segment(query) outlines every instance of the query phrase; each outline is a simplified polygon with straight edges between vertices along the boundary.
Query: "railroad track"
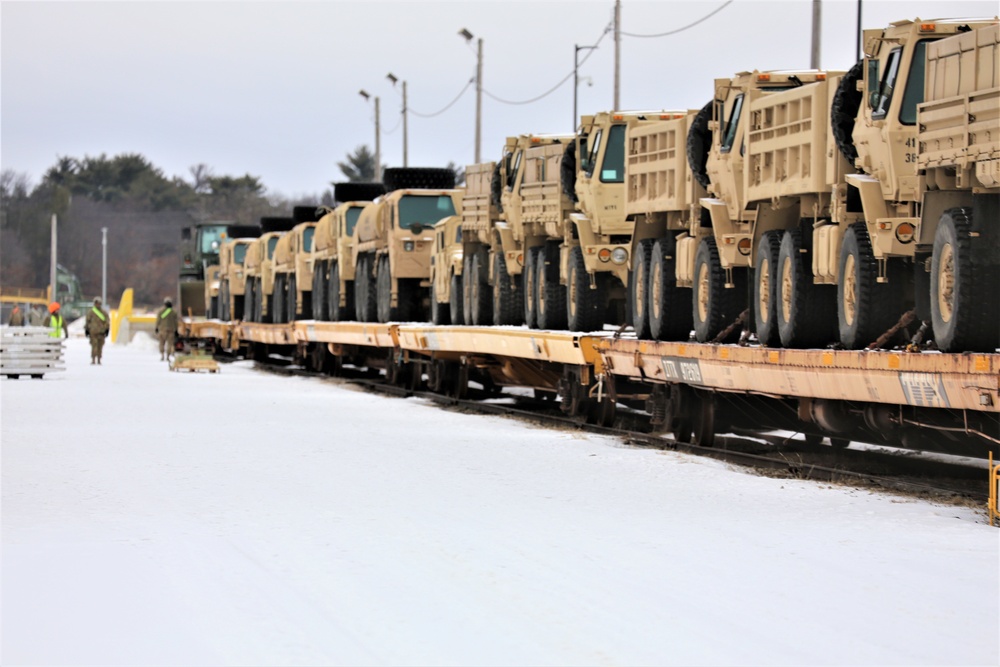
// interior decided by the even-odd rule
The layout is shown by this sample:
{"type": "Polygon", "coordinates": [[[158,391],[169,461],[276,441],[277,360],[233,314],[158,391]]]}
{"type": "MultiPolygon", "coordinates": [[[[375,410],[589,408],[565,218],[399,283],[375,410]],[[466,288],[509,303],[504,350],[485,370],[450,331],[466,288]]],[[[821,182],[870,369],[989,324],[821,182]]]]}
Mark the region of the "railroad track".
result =
{"type": "Polygon", "coordinates": [[[898,454],[884,449],[848,449],[808,442],[768,432],[758,433],[747,431],[716,436],[714,446],[701,446],[677,440],[668,435],[653,432],[648,415],[623,409],[613,428],[590,424],[582,418],[566,416],[559,411],[555,402],[510,394],[501,394],[511,402],[485,402],[498,396],[470,387],[468,398],[458,398],[420,389],[412,389],[391,384],[381,375],[375,376],[373,371],[344,366],[338,375],[333,376],[292,365],[288,360],[271,357],[267,361],[255,360],[255,368],[276,374],[323,378],[348,383],[382,395],[422,398],[447,408],[477,413],[505,416],[545,426],[584,431],[618,438],[627,446],[682,452],[702,456],[753,469],[765,475],[840,483],[948,501],[983,503],[987,498],[986,469],[972,465],[944,460],[939,456],[928,458],[913,450],[901,450],[898,454]]]}

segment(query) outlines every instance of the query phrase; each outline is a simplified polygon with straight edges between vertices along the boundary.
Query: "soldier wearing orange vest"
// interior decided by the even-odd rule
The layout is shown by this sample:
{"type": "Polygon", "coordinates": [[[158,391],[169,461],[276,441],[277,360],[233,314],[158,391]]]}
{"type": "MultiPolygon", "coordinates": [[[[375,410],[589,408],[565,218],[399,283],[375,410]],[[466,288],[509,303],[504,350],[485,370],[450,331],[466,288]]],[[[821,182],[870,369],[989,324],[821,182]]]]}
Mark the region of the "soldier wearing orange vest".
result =
{"type": "Polygon", "coordinates": [[[85,323],[85,333],[90,340],[91,348],[91,364],[101,364],[102,354],[104,343],[110,329],[110,319],[108,313],[101,308],[102,301],[99,297],[95,297],[92,309],[87,313],[85,323]]]}

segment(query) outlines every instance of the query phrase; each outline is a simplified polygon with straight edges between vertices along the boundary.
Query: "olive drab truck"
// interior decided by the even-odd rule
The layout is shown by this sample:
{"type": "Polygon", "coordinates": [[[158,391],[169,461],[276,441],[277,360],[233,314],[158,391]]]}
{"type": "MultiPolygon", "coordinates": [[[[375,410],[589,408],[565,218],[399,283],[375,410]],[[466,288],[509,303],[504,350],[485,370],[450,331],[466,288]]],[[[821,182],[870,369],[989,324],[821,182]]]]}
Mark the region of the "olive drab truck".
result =
{"type": "MultiPolygon", "coordinates": [[[[560,256],[561,275],[566,291],[567,326],[570,330],[588,331],[601,329],[605,323],[621,324],[627,320],[627,290],[636,242],[651,237],[652,231],[635,236],[637,217],[628,213],[626,205],[626,132],[669,118],[683,118],[685,111],[611,111],[582,116],[576,139],[565,148],[561,169],[563,190],[575,203],[575,211],[568,216],[571,222],[560,256]]],[[[642,271],[648,266],[648,252],[639,252],[640,282],[646,278],[642,271]]],[[[648,251],[651,242],[642,244],[642,251],[648,251]]]]}
{"type": "Polygon", "coordinates": [[[287,323],[310,316],[313,308],[311,303],[313,280],[312,248],[317,216],[315,206],[297,206],[292,209],[295,226],[278,240],[273,257],[273,271],[274,277],[272,322],[287,323]]]}
{"type": "Polygon", "coordinates": [[[705,189],[689,168],[686,147],[690,129],[698,118],[707,123],[705,114],[696,109],[682,112],[661,112],[657,121],[629,126],[626,132],[625,173],[625,212],[633,222],[631,272],[627,279],[632,323],[638,337],[679,341],[688,340],[692,329],[692,290],[696,249],[702,238],[712,234],[711,226],[702,212],[700,200],[705,197],[705,189]]]}
{"type": "Polygon", "coordinates": [[[999,345],[996,298],[984,297],[981,285],[995,283],[998,263],[996,158],[998,151],[996,18],[985,20],[898,21],[884,29],[864,31],[864,57],[843,80],[842,90],[831,111],[838,147],[860,172],[848,175],[847,210],[862,212],[862,221],[831,229],[824,251],[836,257],[837,307],[840,342],[848,348],[863,347],[893,325],[912,306],[919,321],[932,321],[936,346],[945,351],[991,351],[999,345]]]}
{"type": "MultiPolygon", "coordinates": [[[[561,248],[572,233],[569,227],[569,215],[573,210],[572,199],[563,190],[561,182],[561,164],[566,145],[574,139],[572,135],[526,135],[507,138],[504,155],[496,170],[497,177],[492,180],[493,200],[499,203],[500,220],[493,225],[500,245],[491,247],[492,258],[478,252],[474,257],[465,256],[466,272],[463,286],[468,299],[465,305],[471,310],[488,310],[491,304],[488,288],[479,289],[484,283],[490,260],[501,254],[504,261],[495,263],[501,272],[506,268],[507,280],[499,273],[501,286],[516,287],[516,276],[522,276],[520,281],[525,322],[532,328],[561,329],[566,327],[566,297],[560,274],[561,248]],[[477,294],[483,294],[481,304],[471,298],[477,294]]],[[[483,318],[482,322],[471,323],[489,324],[493,318],[483,318]]],[[[516,303],[516,295],[509,301],[516,303]]]]}
{"type": "Polygon", "coordinates": [[[433,243],[433,225],[460,210],[462,190],[454,189],[454,172],[449,169],[419,168],[392,168],[384,170],[383,179],[387,193],[364,207],[355,227],[352,252],[355,275],[354,287],[356,316],[359,321],[379,322],[424,320],[429,307],[430,261],[433,243]]]}
{"type": "Polygon", "coordinates": [[[745,325],[755,331],[761,344],[790,347],[822,346],[835,340],[835,287],[813,280],[814,235],[837,218],[836,204],[846,198],[845,174],[854,170],[834,148],[829,111],[843,72],[799,71],[754,71],[715,81],[715,95],[708,124],[693,123],[689,138],[691,166],[710,194],[701,201],[711,223],[712,233],[698,241],[693,270],[693,327],[699,343],[739,336],[744,328],[733,324],[746,312],[745,325]]]}
{"type": "Polygon", "coordinates": [[[354,266],[352,262],[353,232],[364,206],[386,191],[382,183],[366,183],[344,182],[333,185],[336,208],[322,207],[322,215],[317,223],[313,241],[312,261],[313,265],[312,312],[313,319],[323,321],[353,320],[355,316],[354,301],[354,266]]]}
{"type": "MultiPolygon", "coordinates": [[[[463,215],[445,217],[434,226],[433,248],[431,257],[430,294],[430,321],[435,324],[464,324],[462,279],[464,251],[463,236],[463,215]]],[[[465,200],[463,200],[463,213],[465,200]]]]}
{"type": "Polygon", "coordinates": [[[276,217],[263,217],[261,221],[262,235],[251,243],[248,247],[244,261],[245,289],[245,307],[244,320],[251,322],[272,322],[274,314],[274,281],[273,258],[280,237],[293,227],[295,223],[292,218],[276,217]]]}
{"type": "Polygon", "coordinates": [[[231,239],[223,243],[220,249],[219,257],[220,261],[220,285],[219,294],[221,311],[219,318],[224,321],[244,319],[245,313],[245,292],[246,286],[244,268],[244,262],[247,250],[260,231],[258,227],[256,236],[231,239]]]}

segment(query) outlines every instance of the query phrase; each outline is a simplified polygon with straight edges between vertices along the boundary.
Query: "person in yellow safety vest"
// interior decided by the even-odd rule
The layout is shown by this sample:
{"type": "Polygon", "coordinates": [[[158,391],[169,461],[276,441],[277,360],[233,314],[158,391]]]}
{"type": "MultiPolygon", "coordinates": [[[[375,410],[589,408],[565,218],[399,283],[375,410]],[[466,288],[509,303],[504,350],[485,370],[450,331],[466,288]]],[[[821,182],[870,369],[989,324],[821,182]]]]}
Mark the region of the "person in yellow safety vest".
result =
{"type": "Polygon", "coordinates": [[[49,337],[59,338],[61,333],[65,334],[64,338],[68,338],[68,330],[65,321],[60,312],[60,304],[57,302],[51,302],[48,307],[49,315],[46,316],[42,326],[50,327],[49,337]]]}
{"type": "Polygon", "coordinates": [[[168,360],[173,353],[178,322],[178,317],[176,312],[172,310],[172,303],[170,297],[164,299],[164,306],[157,314],[155,331],[158,337],[161,356],[161,360],[168,360]]]}
{"type": "Polygon", "coordinates": [[[91,346],[91,364],[101,364],[104,343],[110,329],[110,319],[108,313],[101,308],[102,301],[100,297],[95,297],[92,309],[87,313],[85,323],[85,333],[89,338],[91,346]]]}

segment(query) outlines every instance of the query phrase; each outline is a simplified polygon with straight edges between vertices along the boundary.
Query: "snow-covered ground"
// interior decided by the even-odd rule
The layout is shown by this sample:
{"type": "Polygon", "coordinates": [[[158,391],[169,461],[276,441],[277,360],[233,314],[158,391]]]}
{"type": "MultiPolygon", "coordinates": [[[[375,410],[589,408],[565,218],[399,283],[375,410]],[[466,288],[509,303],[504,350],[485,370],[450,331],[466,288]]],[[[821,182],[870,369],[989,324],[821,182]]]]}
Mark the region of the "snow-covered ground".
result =
{"type": "Polygon", "coordinates": [[[89,366],[85,340],[69,340],[66,373],[2,383],[2,664],[20,664],[316,664],[333,665],[476,664],[697,665],[1000,664],[1000,533],[978,511],[817,483],[765,478],[713,461],[677,454],[627,448],[606,437],[539,428],[506,419],[455,413],[416,400],[379,397],[332,381],[284,377],[254,371],[247,362],[225,365],[220,375],[169,373],[148,338],[127,347],[108,346],[103,366],[89,366]]]}

